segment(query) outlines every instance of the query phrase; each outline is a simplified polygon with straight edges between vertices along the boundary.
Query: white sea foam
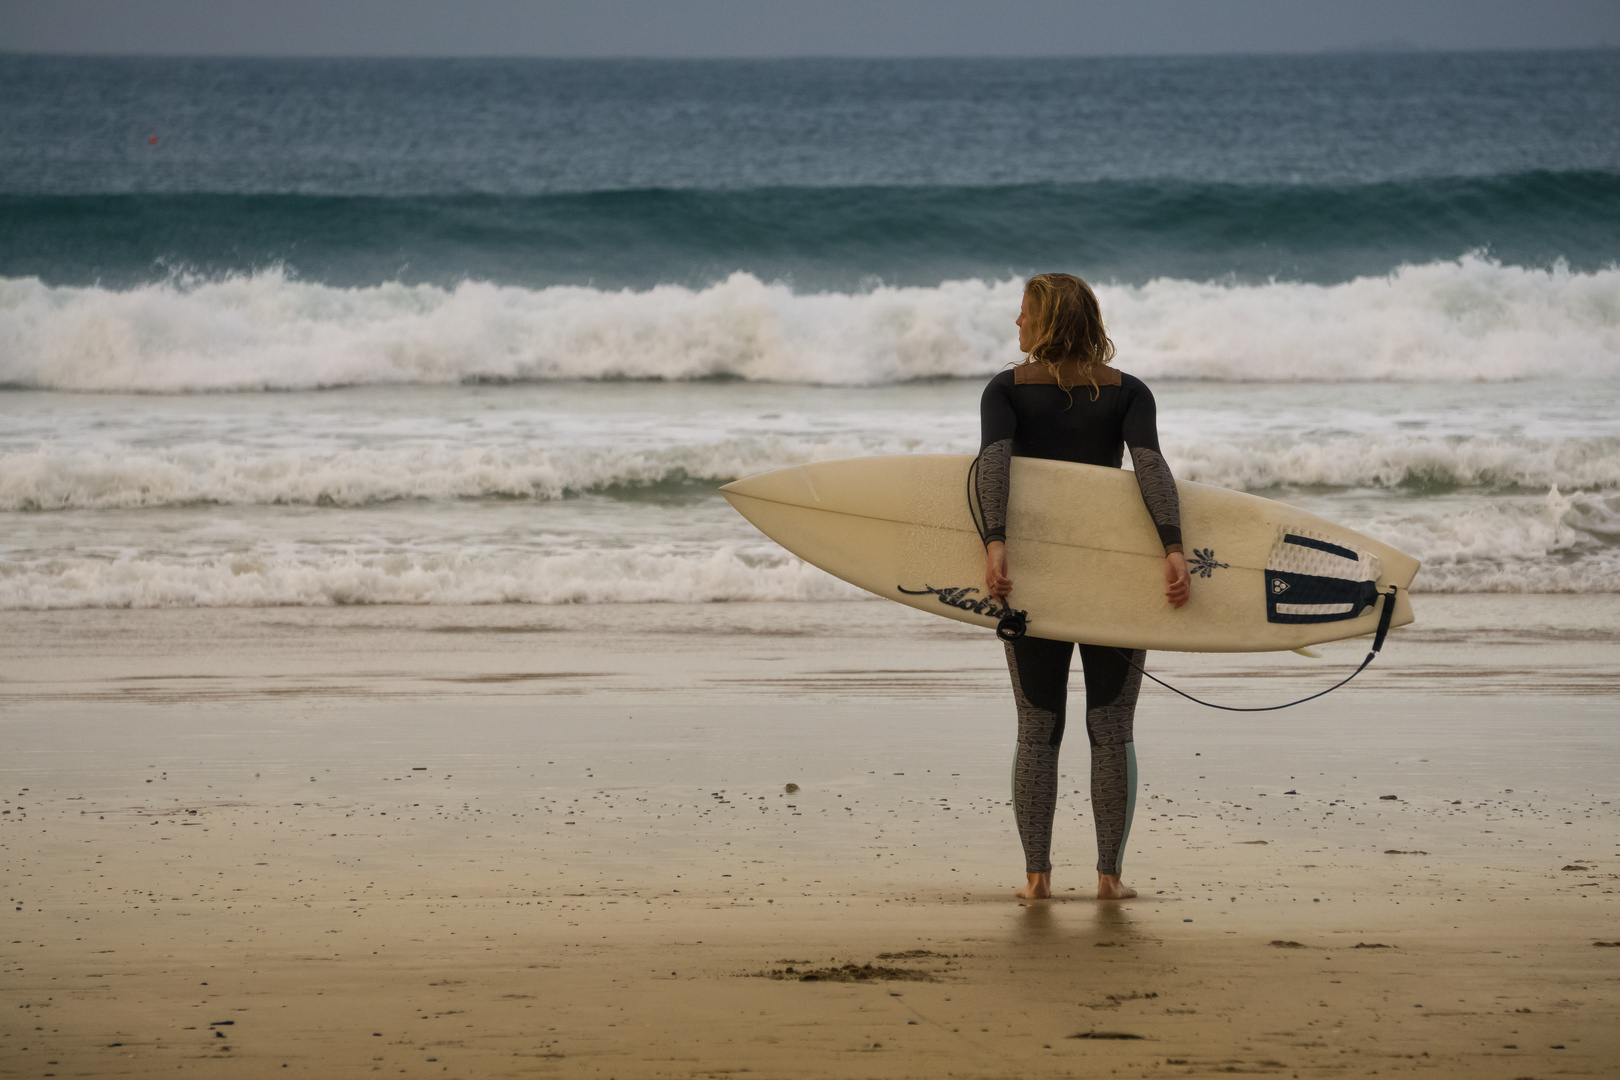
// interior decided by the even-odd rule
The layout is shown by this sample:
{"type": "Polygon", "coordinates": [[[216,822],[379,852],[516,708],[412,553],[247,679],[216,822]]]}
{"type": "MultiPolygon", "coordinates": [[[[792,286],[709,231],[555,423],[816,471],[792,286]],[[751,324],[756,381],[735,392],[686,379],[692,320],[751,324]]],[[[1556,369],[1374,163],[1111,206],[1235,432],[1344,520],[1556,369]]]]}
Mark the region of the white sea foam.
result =
{"type": "Polygon", "coordinates": [[[1138,288],[1105,289],[1100,298],[1129,370],[1147,376],[1225,381],[1494,381],[1558,376],[1604,378],[1620,377],[1620,268],[1585,274],[1507,266],[1471,255],[1458,261],[1404,267],[1391,274],[1327,286],[1281,282],[1258,286],[1203,284],[1161,279],[1138,288]]]}
{"type": "Polygon", "coordinates": [[[130,557],[106,560],[67,557],[16,564],[0,577],[0,609],[316,606],[383,604],[536,604],[753,601],[860,599],[868,595],[781,551],[727,545],[702,554],[609,550],[551,555],[382,554],[366,556],[338,553],[302,558],[255,553],[205,559],[130,557]]]}
{"type": "Polygon", "coordinates": [[[401,446],[327,451],[303,449],[254,450],[242,447],[203,445],[167,450],[103,447],[56,450],[45,448],[0,456],[0,511],[129,508],[200,504],[362,506],[408,499],[491,498],[557,499],[571,493],[642,487],[688,478],[716,483],[774,468],[863,452],[860,444],[765,437],[724,441],[716,444],[615,451],[603,449],[554,450],[524,447],[401,446]]]}
{"type": "Polygon", "coordinates": [[[1554,489],[1543,499],[1469,500],[1455,504],[1427,503],[1388,510],[1365,521],[1346,522],[1424,561],[1413,588],[1418,592],[1620,592],[1620,496],[1588,494],[1565,495],[1554,489]]]}
{"type": "MultiPolygon", "coordinates": [[[[51,448],[0,454],[0,511],[136,508],[200,504],[363,506],[411,499],[520,498],[547,501],[574,494],[645,487],[690,479],[713,485],[768,470],[820,460],[906,451],[971,452],[972,445],[929,444],[869,434],[818,439],[786,436],[742,437],[704,443],[640,448],[429,445],[394,445],[371,448],[257,448],[203,444],[164,449],[109,445],[51,448]]],[[[1447,487],[1610,490],[1620,488],[1620,440],[1609,437],[1527,440],[1384,434],[1307,442],[1280,436],[1251,439],[1214,438],[1165,445],[1178,479],[1253,491],[1286,486],[1433,490],[1447,487]]]]}
{"type": "Polygon", "coordinates": [[[1620,439],[1605,437],[1554,439],[1519,439],[1382,433],[1307,440],[1281,435],[1250,439],[1206,438],[1195,441],[1168,440],[1164,449],[1178,479],[1244,490],[1260,490],[1277,487],[1404,488],[1423,490],[1441,488],[1620,489],[1620,439]]]}
{"type": "MultiPolygon", "coordinates": [[[[199,554],[144,552],[14,558],[0,575],[0,609],[111,607],[314,606],[357,604],[527,604],[760,601],[858,599],[866,595],[764,541],[701,541],[701,526],[687,540],[608,545],[573,542],[568,550],[532,551],[465,545],[447,537],[425,544],[358,552],[353,545],[310,546],[249,539],[247,549],[199,554]]],[[[1416,592],[1620,592],[1620,496],[1553,491],[1542,497],[1440,500],[1374,499],[1366,513],[1342,516],[1345,524],[1391,543],[1425,563],[1414,585],[1416,592]]],[[[199,534],[192,547],[206,546],[199,534]]]]}
{"type": "MultiPolygon", "coordinates": [[[[566,287],[531,289],[468,281],[452,289],[394,283],[368,288],[336,288],[268,272],[222,280],[152,284],[124,291],[47,286],[34,279],[0,279],[0,385],[79,391],[174,392],[308,388],[379,383],[446,384],[479,380],[710,379],[870,385],[922,378],[983,377],[1015,357],[1019,282],[955,281],[932,287],[881,287],[859,294],[800,294],[741,273],[702,290],[666,285],[642,292],[566,287]]],[[[1554,375],[1603,378],[1620,376],[1620,269],[1586,273],[1521,268],[1470,257],[1329,286],[1282,282],[1241,285],[1162,279],[1139,286],[1098,288],[1125,369],[1146,377],[1250,381],[1507,380],[1554,375]]]]}

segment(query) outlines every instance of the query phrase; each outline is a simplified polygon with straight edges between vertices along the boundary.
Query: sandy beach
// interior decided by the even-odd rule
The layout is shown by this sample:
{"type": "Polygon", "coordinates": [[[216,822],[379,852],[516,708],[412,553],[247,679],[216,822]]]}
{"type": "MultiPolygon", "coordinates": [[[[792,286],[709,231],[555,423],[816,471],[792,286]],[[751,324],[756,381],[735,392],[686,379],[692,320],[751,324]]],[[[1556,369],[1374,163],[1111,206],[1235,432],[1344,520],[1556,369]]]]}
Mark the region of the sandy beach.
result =
{"type": "MultiPolygon", "coordinates": [[[[593,1076],[928,1077],[1269,1075],[1620,1076],[1620,962],[1616,851],[1620,602],[1613,596],[1418,596],[1418,619],[1355,684],[1319,702],[1277,714],[1215,713],[1149,687],[1137,719],[1143,785],[1124,875],[1143,895],[1125,904],[1095,902],[1084,744],[1070,741],[1056,847],[1056,900],[1022,905],[1010,898],[1021,868],[1005,789],[1013,721],[999,645],[986,633],[882,603],[435,607],[9,612],[0,646],[0,757],[6,913],[0,1076],[593,1076]]],[[[1320,687],[1361,658],[1366,642],[1342,642],[1316,662],[1293,656],[1154,656],[1154,673],[1231,704],[1269,704],[1320,687]]]]}

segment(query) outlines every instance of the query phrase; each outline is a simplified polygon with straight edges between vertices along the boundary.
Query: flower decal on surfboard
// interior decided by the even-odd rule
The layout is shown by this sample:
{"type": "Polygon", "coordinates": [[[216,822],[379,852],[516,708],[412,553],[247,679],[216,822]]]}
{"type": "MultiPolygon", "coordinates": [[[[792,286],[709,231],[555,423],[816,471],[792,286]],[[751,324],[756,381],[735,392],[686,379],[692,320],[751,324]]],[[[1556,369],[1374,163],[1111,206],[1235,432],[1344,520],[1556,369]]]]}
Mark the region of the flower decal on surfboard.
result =
{"type": "Polygon", "coordinates": [[[1229,564],[1216,561],[1212,548],[1194,549],[1193,556],[1188,562],[1190,570],[1203,578],[1210,578],[1215,570],[1228,568],[1229,564]]]}

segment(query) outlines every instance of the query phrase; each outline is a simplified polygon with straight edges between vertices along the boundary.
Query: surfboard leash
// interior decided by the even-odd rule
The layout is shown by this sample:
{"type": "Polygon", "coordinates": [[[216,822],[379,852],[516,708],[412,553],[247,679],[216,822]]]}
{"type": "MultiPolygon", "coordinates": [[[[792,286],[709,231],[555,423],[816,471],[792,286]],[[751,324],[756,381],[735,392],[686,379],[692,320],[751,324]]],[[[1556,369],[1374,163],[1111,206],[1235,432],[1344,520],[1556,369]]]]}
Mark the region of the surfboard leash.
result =
{"type": "Polygon", "coordinates": [[[980,458],[983,452],[981,448],[980,455],[975,457],[969,468],[967,475],[967,501],[970,513],[982,544],[985,543],[985,531],[982,505],[979,499],[976,484],[980,458]]]}
{"type": "Polygon", "coordinates": [[[1284,704],[1259,707],[1237,707],[1218,704],[1200,699],[1154,676],[1132,660],[1129,652],[1123,649],[1116,649],[1131,667],[1152,681],[1193,702],[1208,707],[1225,711],[1248,712],[1275,711],[1311,701],[1343,687],[1368,667],[1383,647],[1390,625],[1399,587],[1391,585],[1388,592],[1379,594],[1385,598],[1372,648],[1356,670],[1339,682],[1320,692],[1284,704]]]}

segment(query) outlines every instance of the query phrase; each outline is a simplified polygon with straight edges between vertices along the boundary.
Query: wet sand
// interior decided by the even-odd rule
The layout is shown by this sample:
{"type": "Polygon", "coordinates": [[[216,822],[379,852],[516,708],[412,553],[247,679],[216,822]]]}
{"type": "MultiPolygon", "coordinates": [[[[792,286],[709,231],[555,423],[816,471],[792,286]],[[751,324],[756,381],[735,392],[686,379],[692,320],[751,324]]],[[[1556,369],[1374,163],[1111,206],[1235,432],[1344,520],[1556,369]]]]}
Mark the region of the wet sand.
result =
{"type": "MultiPolygon", "coordinates": [[[[0,647],[0,831],[7,898],[0,1003],[0,1076],[766,1076],[1427,1075],[1473,1077],[1620,1075],[1620,951],[1617,919],[1620,600],[1614,597],[1418,597],[1419,624],[1398,633],[1372,670],[1330,698],[1278,714],[1218,714],[1149,687],[1136,723],[1143,783],[1125,871],[1137,901],[1095,902],[1084,740],[1070,737],[1057,838],[1056,900],[1022,905],[1009,899],[1021,871],[1006,793],[1013,719],[998,644],[987,634],[883,604],[295,609],[9,613],[0,647]]],[[[1219,701],[1261,705],[1312,692],[1361,659],[1366,643],[1349,642],[1315,662],[1292,656],[1154,656],[1153,671],[1219,701]]]]}

